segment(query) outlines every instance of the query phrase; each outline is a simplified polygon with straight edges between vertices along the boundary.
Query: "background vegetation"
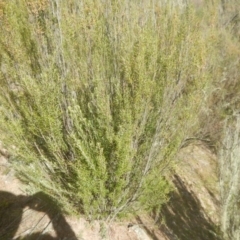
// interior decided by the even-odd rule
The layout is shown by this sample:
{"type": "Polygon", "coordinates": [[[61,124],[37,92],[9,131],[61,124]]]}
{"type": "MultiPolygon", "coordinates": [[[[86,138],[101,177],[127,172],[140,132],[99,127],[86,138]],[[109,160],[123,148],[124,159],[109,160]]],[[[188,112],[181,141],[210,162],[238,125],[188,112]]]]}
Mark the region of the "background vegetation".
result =
{"type": "Polygon", "coordinates": [[[123,214],[140,211],[158,209],[166,199],[171,188],[164,177],[172,166],[175,153],[189,138],[196,137],[209,141],[219,150],[222,124],[229,114],[236,113],[231,104],[237,104],[236,98],[229,96],[230,92],[234,95],[237,88],[239,72],[239,49],[238,15],[234,18],[236,2],[211,1],[198,7],[187,4],[174,4],[161,1],[125,1],[95,0],[81,1],[14,0],[0,2],[1,39],[0,44],[0,127],[1,139],[12,155],[12,161],[21,179],[27,182],[31,189],[44,191],[56,199],[64,210],[71,213],[83,213],[90,219],[112,219],[123,214]],[[229,83],[230,75],[234,80],[229,83]]]}
{"type": "Polygon", "coordinates": [[[233,0],[229,1],[221,1],[218,6],[220,14],[217,28],[223,43],[219,48],[220,52],[218,63],[221,68],[222,73],[219,78],[214,79],[212,90],[204,110],[200,115],[202,123],[198,133],[202,138],[204,136],[213,144],[219,160],[219,172],[222,218],[222,230],[224,234],[224,239],[240,239],[240,234],[239,229],[240,225],[239,210],[239,191],[240,187],[239,174],[239,113],[240,102],[239,100],[240,88],[240,63],[239,59],[240,53],[240,6],[238,0],[233,0]]]}

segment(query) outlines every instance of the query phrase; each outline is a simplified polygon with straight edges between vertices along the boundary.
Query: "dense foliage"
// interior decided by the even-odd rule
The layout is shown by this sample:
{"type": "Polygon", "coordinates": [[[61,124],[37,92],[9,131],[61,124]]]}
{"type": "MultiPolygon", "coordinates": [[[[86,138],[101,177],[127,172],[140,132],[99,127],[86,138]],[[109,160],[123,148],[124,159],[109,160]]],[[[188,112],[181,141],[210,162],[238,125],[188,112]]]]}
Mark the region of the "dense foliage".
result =
{"type": "Polygon", "coordinates": [[[167,199],[170,187],[164,177],[167,170],[171,167],[174,156],[183,141],[197,131],[200,125],[198,115],[212,90],[213,82],[221,76],[221,52],[219,48],[224,42],[218,30],[218,11],[210,3],[208,14],[203,10],[194,8],[190,5],[182,6],[163,3],[159,1],[124,1],[96,0],[80,1],[15,0],[0,2],[1,37],[0,42],[0,131],[1,139],[12,154],[12,161],[21,179],[27,182],[31,188],[44,191],[57,199],[60,205],[68,212],[82,213],[92,219],[104,218],[110,220],[120,214],[145,210],[158,209],[167,199]]]}

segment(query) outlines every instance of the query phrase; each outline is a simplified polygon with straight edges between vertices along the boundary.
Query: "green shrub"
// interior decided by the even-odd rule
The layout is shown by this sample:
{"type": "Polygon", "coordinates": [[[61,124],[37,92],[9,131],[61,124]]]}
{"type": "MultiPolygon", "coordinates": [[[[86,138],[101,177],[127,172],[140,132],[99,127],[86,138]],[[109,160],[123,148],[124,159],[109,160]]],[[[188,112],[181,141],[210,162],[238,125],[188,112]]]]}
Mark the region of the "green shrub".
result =
{"type": "Polygon", "coordinates": [[[44,191],[57,199],[60,205],[68,212],[82,213],[93,219],[112,219],[121,213],[126,213],[157,208],[166,201],[170,188],[163,174],[171,167],[173,158],[181,143],[198,124],[197,114],[208,90],[214,75],[211,70],[217,53],[215,46],[217,36],[209,23],[208,32],[203,25],[201,14],[197,14],[193,8],[162,5],[153,1],[72,1],[5,1],[1,17],[0,64],[1,68],[0,83],[0,132],[4,143],[12,154],[12,161],[21,179],[35,189],[44,191]]]}

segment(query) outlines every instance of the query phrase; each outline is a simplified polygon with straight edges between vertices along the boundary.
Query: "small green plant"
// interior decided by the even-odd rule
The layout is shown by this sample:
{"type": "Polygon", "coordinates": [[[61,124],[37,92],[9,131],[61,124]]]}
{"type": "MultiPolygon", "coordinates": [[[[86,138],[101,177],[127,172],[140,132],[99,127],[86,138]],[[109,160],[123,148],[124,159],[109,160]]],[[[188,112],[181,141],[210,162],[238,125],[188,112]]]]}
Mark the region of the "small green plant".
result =
{"type": "Polygon", "coordinates": [[[100,231],[99,231],[101,238],[101,239],[105,240],[103,239],[107,239],[108,235],[107,237],[108,233],[107,235],[107,226],[102,222],[100,222],[100,231]]]}

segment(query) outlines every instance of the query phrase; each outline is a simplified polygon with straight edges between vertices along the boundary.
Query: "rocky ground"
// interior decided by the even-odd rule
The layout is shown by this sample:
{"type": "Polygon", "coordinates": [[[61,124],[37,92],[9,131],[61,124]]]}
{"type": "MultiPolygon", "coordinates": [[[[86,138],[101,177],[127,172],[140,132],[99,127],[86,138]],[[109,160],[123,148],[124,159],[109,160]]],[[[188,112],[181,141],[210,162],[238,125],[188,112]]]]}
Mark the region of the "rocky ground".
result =
{"type": "Polygon", "coordinates": [[[154,240],[216,240],[220,239],[218,235],[219,231],[220,217],[220,203],[218,185],[217,164],[217,160],[215,156],[209,149],[199,142],[188,146],[182,149],[178,155],[177,164],[172,175],[172,181],[176,190],[171,194],[169,203],[163,206],[161,214],[157,213],[150,216],[144,214],[133,219],[122,222],[115,222],[107,225],[103,222],[88,222],[82,217],[72,217],[64,216],[53,202],[43,193],[39,193],[32,196],[26,193],[24,185],[16,178],[4,152],[0,158],[0,239],[4,240],[11,239],[18,239],[69,240],[154,240]]]}

